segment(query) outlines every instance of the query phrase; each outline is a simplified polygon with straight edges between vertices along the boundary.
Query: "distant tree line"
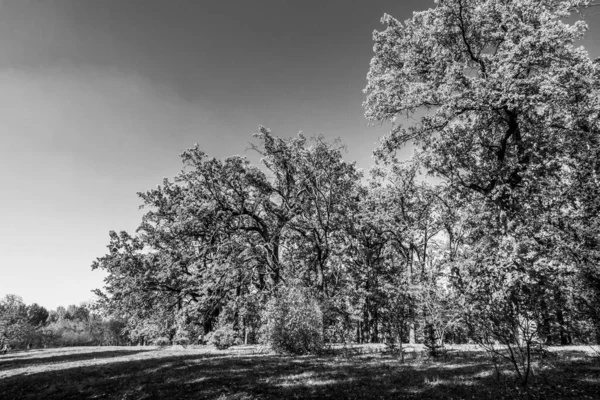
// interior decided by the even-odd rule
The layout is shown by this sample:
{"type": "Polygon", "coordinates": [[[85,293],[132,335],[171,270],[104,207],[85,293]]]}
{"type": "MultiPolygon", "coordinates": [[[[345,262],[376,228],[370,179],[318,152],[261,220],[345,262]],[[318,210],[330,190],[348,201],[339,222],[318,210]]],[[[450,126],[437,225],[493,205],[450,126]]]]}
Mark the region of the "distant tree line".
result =
{"type": "Polygon", "coordinates": [[[123,331],[125,323],[117,319],[104,317],[90,304],[71,305],[66,308],[62,307],[49,311],[45,308],[35,303],[28,305],[17,295],[9,294],[0,300],[0,349],[6,344],[13,349],[22,349],[73,346],[122,345],[129,344],[129,340],[123,331]]]}

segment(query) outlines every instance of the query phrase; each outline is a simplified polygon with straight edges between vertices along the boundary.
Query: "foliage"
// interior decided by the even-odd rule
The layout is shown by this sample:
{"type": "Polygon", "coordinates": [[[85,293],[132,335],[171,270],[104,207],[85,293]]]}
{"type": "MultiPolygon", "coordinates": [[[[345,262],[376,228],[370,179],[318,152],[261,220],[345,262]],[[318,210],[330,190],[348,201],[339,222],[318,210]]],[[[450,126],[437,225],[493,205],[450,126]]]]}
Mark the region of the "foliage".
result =
{"type": "Polygon", "coordinates": [[[21,348],[30,347],[34,345],[40,346],[42,341],[42,334],[41,330],[45,323],[48,317],[48,311],[44,308],[35,303],[28,306],[25,304],[20,296],[9,294],[4,297],[0,302],[0,346],[5,342],[14,348],[21,348]]]}
{"type": "Polygon", "coordinates": [[[324,349],[323,316],[317,300],[304,288],[291,286],[280,290],[268,303],[264,314],[263,339],[271,348],[278,352],[297,354],[319,353],[324,349]]]}
{"type": "Polygon", "coordinates": [[[45,324],[49,316],[49,312],[43,307],[35,303],[33,303],[27,307],[26,314],[27,312],[27,322],[31,325],[35,327],[45,324]]]}
{"type": "Polygon", "coordinates": [[[63,307],[49,311],[37,304],[26,305],[20,297],[15,295],[7,295],[0,302],[0,345],[6,342],[14,348],[32,348],[67,346],[122,345],[129,342],[123,331],[125,326],[123,322],[117,319],[103,317],[94,311],[92,305],[87,304],[78,306],[72,305],[68,307],[69,312],[63,307]]]}
{"type": "Polygon", "coordinates": [[[427,348],[431,356],[436,357],[445,353],[445,338],[448,331],[451,327],[457,324],[461,314],[458,309],[457,304],[459,300],[452,288],[448,286],[448,282],[443,282],[443,276],[432,275],[422,280],[424,281],[417,289],[417,304],[422,311],[422,315],[421,319],[424,331],[423,334],[423,343],[427,348]]]}
{"type": "Polygon", "coordinates": [[[217,318],[225,310],[235,303],[235,329],[246,332],[244,339],[256,332],[257,311],[263,306],[269,293],[288,279],[298,279],[315,288],[325,297],[333,297],[342,288],[344,268],[341,261],[346,235],[348,209],[354,207],[358,198],[355,194],[360,176],[354,165],[343,160],[340,146],[317,137],[311,141],[300,135],[292,140],[275,137],[264,127],[255,136],[259,143],[253,147],[262,157],[262,169],[253,165],[245,158],[236,156],[224,160],[210,159],[196,146],[184,152],[181,157],[186,168],[172,181],[166,180],[156,189],[139,194],[148,210],[135,236],[124,232],[110,232],[109,253],[95,261],[92,267],[105,269],[108,273],[105,290],[97,292],[106,311],[128,320],[131,337],[172,337],[177,328],[175,314],[182,313],[198,317],[194,323],[203,328],[205,334],[215,329],[217,318]]]}
{"type": "Polygon", "coordinates": [[[153,339],[152,342],[154,345],[161,346],[161,347],[170,345],[171,343],[170,339],[166,337],[160,337],[153,339]]]}
{"type": "MultiPolygon", "coordinates": [[[[263,340],[279,351],[301,354],[320,351],[326,342],[384,342],[404,356],[403,343],[424,345],[436,357],[452,343],[475,342],[512,365],[524,386],[529,388],[536,363],[545,345],[600,342],[600,201],[600,63],[592,61],[584,48],[574,46],[587,30],[581,14],[590,3],[586,0],[438,0],[434,6],[403,23],[385,14],[383,31],[374,33],[374,54],[369,71],[365,107],[367,117],[376,122],[392,121],[392,129],[376,152],[378,163],[365,181],[354,163],[344,160],[342,144],[319,137],[281,138],[261,126],[250,147],[262,158],[259,165],[240,155],[221,159],[209,158],[197,144],[180,155],[185,169],[156,188],[139,194],[145,213],[136,233],[109,232],[108,252],[91,265],[107,272],[106,286],[97,292],[102,311],[126,323],[128,338],[141,344],[163,339],[171,343],[191,343],[208,338],[219,347],[263,340]],[[395,151],[408,143],[416,148],[412,159],[400,162],[395,151]]],[[[85,311],[68,308],[50,312],[49,321],[86,319],[85,311]]]]}
{"type": "MultiPolygon", "coordinates": [[[[446,194],[439,197],[443,204],[461,204],[462,212],[452,217],[454,224],[462,227],[461,243],[446,258],[464,306],[472,337],[487,346],[490,340],[497,340],[508,346],[509,356],[523,384],[527,386],[530,369],[530,346],[558,335],[564,345],[573,339],[568,314],[579,303],[593,322],[590,299],[597,290],[597,265],[599,252],[597,195],[600,169],[598,162],[600,129],[599,64],[592,61],[585,49],[573,45],[584,36],[587,26],[578,16],[591,2],[584,0],[517,1],[487,0],[439,0],[434,8],[416,14],[404,24],[388,15],[383,16],[384,30],[374,33],[375,53],[368,75],[366,117],[376,121],[388,120],[396,123],[378,151],[378,155],[396,165],[395,151],[409,141],[417,147],[414,162],[427,174],[441,180],[446,194]],[[575,279],[588,290],[567,291],[563,285],[575,279]],[[416,122],[406,127],[396,122],[403,114],[416,117],[416,122]]],[[[450,241],[457,239],[454,230],[444,226],[450,241]]]]}
{"type": "Polygon", "coordinates": [[[208,343],[214,345],[217,349],[222,350],[226,349],[236,344],[239,344],[240,341],[235,330],[229,325],[225,325],[218,327],[215,331],[211,332],[208,338],[208,343]]]}

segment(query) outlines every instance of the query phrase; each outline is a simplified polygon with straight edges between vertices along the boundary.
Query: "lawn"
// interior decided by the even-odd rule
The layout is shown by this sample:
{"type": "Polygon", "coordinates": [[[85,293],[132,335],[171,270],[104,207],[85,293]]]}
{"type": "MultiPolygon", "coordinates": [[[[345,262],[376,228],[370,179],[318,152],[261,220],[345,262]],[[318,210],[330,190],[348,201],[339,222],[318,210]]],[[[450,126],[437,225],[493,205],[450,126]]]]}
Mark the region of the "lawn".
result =
{"type": "MultiPolygon", "coordinates": [[[[382,345],[365,345],[335,351],[332,355],[295,357],[271,354],[257,346],[238,346],[222,352],[210,347],[167,348],[145,347],[88,347],[30,350],[0,355],[0,399],[215,399],[278,399],[303,398],[368,399],[372,398],[501,399],[527,398],[507,369],[499,379],[495,374],[493,366],[485,355],[472,346],[454,346],[445,360],[430,359],[423,355],[420,347],[410,348],[404,363],[395,355],[385,353],[382,345]]],[[[566,398],[589,399],[600,398],[600,358],[589,346],[556,348],[537,368],[536,378],[529,393],[530,398],[559,399],[566,398]]]]}

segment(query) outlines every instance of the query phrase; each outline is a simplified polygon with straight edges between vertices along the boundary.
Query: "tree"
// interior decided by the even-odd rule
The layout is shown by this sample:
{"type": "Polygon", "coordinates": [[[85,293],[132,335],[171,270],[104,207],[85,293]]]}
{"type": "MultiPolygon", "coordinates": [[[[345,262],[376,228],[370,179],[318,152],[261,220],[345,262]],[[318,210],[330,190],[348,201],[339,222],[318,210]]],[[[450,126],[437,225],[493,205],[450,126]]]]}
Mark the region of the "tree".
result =
{"type": "MultiPolygon", "coordinates": [[[[391,260],[392,253],[388,251],[393,238],[390,233],[402,237],[403,231],[396,226],[390,229],[390,216],[395,214],[387,208],[386,195],[390,194],[384,189],[377,188],[375,182],[371,182],[372,186],[361,191],[360,201],[348,224],[347,229],[351,240],[346,250],[347,254],[346,263],[350,266],[348,274],[350,278],[347,284],[351,289],[350,294],[356,313],[355,317],[357,324],[357,342],[379,342],[379,327],[381,320],[381,314],[390,308],[398,309],[401,307],[391,307],[386,301],[390,297],[399,298],[393,294],[385,291],[388,283],[398,284],[401,279],[393,279],[402,276],[401,272],[403,265],[399,265],[391,260]]],[[[402,328],[398,323],[393,323],[396,335],[389,332],[388,336],[401,336],[402,328]]]]}
{"type": "Polygon", "coordinates": [[[323,317],[317,300],[304,288],[300,286],[290,285],[271,298],[266,307],[263,337],[265,342],[272,347],[274,351],[301,355],[309,353],[318,353],[322,351],[324,346],[323,329],[323,317]]]}
{"type": "Polygon", "coordinates": [[[451,267],[455,286],[466,303],[465,313],[475,338],[499,340],[508,346],[511,360],[526,387],[530,374],[530,346],[539,341],[539,332],[557,329],[563,342],[568,342],[568,326],[564,314],[571,295],[588,311],[590,320],[596,318],[593,309],[599,288],[597,266],[600,247],[598,224],[600,102],[600,69],[583,48],[574,45],[585,33],[587,26],[581,18],[570,24],[567,17],[580,13],[591,3],[586,0],[507,1],[503,0],[439,0],[434,8],[416,14],[404,24],[388,15],[383,16],[384,30],[374,33],[375,53],[368,75],[366,117],[376,121],[392,121],[395,125],[377,152],[380,157],[395,162],[394,152],[409,141],[416,147],[415,159],[427,174],[441,180],[454,204],[462,204],[461,214],[451,218],[461,227],[460,249],[452,250],[452,241],[457,239],[454,229],[445,228],[450,240],[451,267]],[[564,285],[575,279],[588,289],[580,294],[567,290],[564,285]],[[406,127],[395,123],[404,115],[416,117],[416,122],[406,127]],[[520,352],[518,357],[513,353],[514,345],[520,352]]]}
{"type": "MultiPolygon", "coordinates": [[[[403,114],[424,113],[413,126],[397,125],[384,140],[379,152],[382,156],[393,152],[404,143],[413,142],[419,150],[418,157],[428,173],[442,179],[457,190],[474,192],[487,202],[506,227],[512,223],[525,224],[541,245],[551,246],[562,240],[572,246],[574,224],[566,223],[564,213],[580,221],[580,216],[593,217],[597,210],[587,195],[598,191],[598,142],[600,106],[598,99],[600,67],[590,59],[586,51],[572,45],[583,37],[587,25],[580,20],[570,24],[562,20],[589,5],[591,1],[581,0],[521,1],[486,0],[440,0],[435,8],[417,14],[403,24],[387,14],[382,20],[388,28],[374,34],[375,53],[368,76],[366,115],[373,120],[395,120],[403,114]]],[[[597,252],[598,240],[587,240],[587,245],[597,252]]]]}
{"type": "MultiPolygon", "coordinates": [[[[315,277],[308,285],[315,286],[322,295],[331,298],[340,290],[340,275],[342,274],[340,260],[341,255],[339,251],[347,241],[346,230],[348,216],[354,213],[358,204],[358,183],[362,177],[362,173],[356,169],[355,163],[347,163],[343,159],[341,150],[344,148],[336,142],[329,144],[321,137],[317,137],[312,146],[302,149],[297,155],[299,159],[297,164],[300,172],[300,187],[303,194],[302,212],[290,222],[291,231],[296,235],[292,240],[299,251],[292,251],[292,257],[308,267],[306,272],[310,272],[315,277]]],[[[311,280],[310,275],[304,278],[311,280]]]]}
{"type": "MultiPolygon", "coordinates": [[[[229,157],[224,160],[210,159],[197,145],[181,154],[185,169],[171,181],[167,179],[155,189],[139,194],[147,211],[136,234],[110,232],[109,253],[97,260],[91,267],[104,269],[109,273],[104,291],[96,292],[109,310],[147,329],[145,323],[154,319],[157,310],[172,314],[181,312],[201,316],[198,323],[204,326],[204,334],[213,329],[221,313],[228,304],[252,304],[237,299],[245,297],[257,298],[256,293],[269,296],[285,285],[288,278],[300,277],[319,290],[324,297],[335,295],[341,273],[338,248],[343,241],[346,211],[355,198],[352,194],[360,175],[354,165],[343,161],[340,148],[319,138],[311,141],[301,135],[292,139],[284,139],[274,136],[264,127],[255,136],[258,142],[253,148],[262,156],[262,169],[240,156],[229,157]]],[[[246,310],[235,308],[230,320],[238,322],[246,310]]]]}
{"type": "Polygon", "coordinates": [[[36,303],[34,303],[26,307],[27,318],[29,324],[35,327],[40,327],[46,323],[49,316],[48,310],[41,306],[36,303]]]}
{"type": "Polygon", "coordinates": [[[27,341],[30,336],[31,327],[28,323],[26,306],[21,297],[13,294],[9,294],[0,300],[0,327],[3,331],[0,331],[0,342],[4,343],[7,342],[12,346],[21,346],[27,341]]]}

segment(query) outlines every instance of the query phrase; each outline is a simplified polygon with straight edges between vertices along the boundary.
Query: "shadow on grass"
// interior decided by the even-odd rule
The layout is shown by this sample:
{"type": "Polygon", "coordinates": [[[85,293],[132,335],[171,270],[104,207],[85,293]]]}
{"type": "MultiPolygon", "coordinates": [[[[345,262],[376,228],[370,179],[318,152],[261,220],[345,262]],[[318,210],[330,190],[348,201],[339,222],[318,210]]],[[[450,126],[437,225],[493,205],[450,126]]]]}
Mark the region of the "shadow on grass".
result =
{"type": "Polygon", "coordinates": [[[49,353],[53,350],[34,350],[30,352],[21,351],[0,356],[0,371],[31,366],[36,365],[58,363],[83,361],[88,360],[108,358],[113,358],[132,355],[139,353],[150,351],[145,349],[141,350],[119,350],[103,351],[87,352],[69,353],[65,350],[64,354],[61,352],[49,353]]]}
{"type": "MultiPolygon", "coordinates": [[[[394,357],[387,355],[373,355],[344,358],[336,357],[294,357],[270,355],[236,355],[232,353],[194,354],[184,351],[156,351],[143,355],[123,351],[133,359],[99,365],[86,365],[51,371],[39,370],[0,379],[0,397],[8,399],[90,399],[204,399],[208,398],[231,399],[330,398],[334,399],[417,398],[450,399],[471,398],[486,399],[517,398],[520,394],[510,379],[501,386],[493,375],[491,366],[483,361],[422,362],[411,364],[402,364],[394,357]]],[[[533,391],[533,398],[560,398],[555,390],[554,397],[549,392],[533,391]]],[[[589,380],[587,393],[600,393],[600,382],[589,380]]],[[[578,371],[589,371],[589,364],[580,364],[578,371]]]]}

